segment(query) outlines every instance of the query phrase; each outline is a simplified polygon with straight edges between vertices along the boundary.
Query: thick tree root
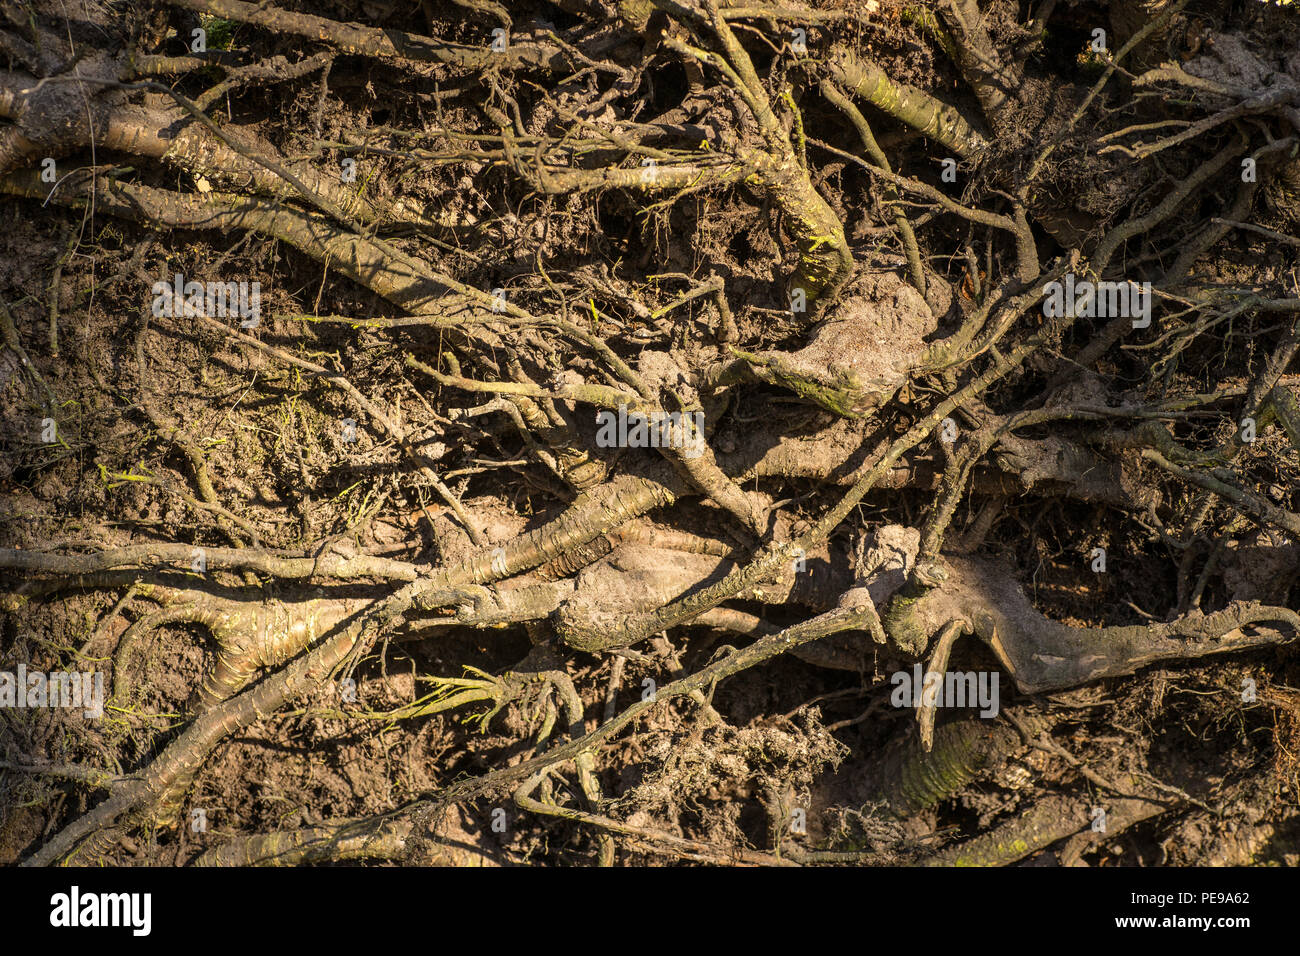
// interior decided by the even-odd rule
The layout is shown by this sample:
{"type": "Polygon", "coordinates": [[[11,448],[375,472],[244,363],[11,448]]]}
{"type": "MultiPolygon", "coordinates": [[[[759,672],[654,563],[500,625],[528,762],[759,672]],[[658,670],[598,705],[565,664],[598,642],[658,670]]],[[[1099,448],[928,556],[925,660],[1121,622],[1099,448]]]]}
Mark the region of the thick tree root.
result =
{"type": "Polygon", "coordinates": [[[940,724],[935,730],[934,746],[927,753],[918,734],[908,733],[891,743],[873,769],[875,784],[871,800],[883,802],[896,816],[904,817],[941,802],[959,791],[982,773],[993,770],[1023,749],[1022,740],[1015,728],[1002,721],[967,719],[940,724]]]}
{"type": "Polygon", "coordinates": [[[1024,693],[1038,693],[1078,686],[1107,677],[1124,676],[1157,661],[1181,660],[1292,641],[1300,631],[1300,614],[1286,608],[1241,601],[1215,613],[1190,615],[1165,624],[1089,628],[1068,626],[1051,620],[1036,610],[1007,570],[992,560],[951,556],[946,562],[949,578],[916,599],[897,598],[884,617],[892,638],[903,648],[919,655],[939,629],[950,620],[963,619],[990,647],[1024,693]],[[1266,626],[1267,622],[1283,625],[1281,630],[1266,626]]]}
{"type": "MultiPolygon", "coordinates": [[[[1004,866],[1019,861],[1056,842],[1089,829],[1096,818],[1093,803],[1077,797],[1049,796],[1035,803],[1016,819],[1007,822],[986,833],[926,859],[924,865],[965,867],[1004,866]]],[[[1104,801],[1106,837],[1115,836],[1132,825],[1165,812],[1167,807],[1159,803],[1139,798],[1119,798],[1104,801]]]]}

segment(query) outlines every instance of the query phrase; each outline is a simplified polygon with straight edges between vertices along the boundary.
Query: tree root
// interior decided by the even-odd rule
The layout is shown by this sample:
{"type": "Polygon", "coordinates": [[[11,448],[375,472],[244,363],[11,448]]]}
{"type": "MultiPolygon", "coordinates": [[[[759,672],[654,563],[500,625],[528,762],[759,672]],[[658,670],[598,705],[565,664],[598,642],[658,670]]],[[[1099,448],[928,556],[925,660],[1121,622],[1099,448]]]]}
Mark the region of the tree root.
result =
{"type": "MultiPolygon", "coordinates": [[[[1016,819],[1005,823],[987,833],[945,850],[923,861],[924,865],[965,867],[1004,866],[1025,858],[1047,846],[1090,828],[1093,821],[1092,804],[1077,797],[1049,796],[1037,802],[1016,819]]],[[[1151,800],[1136,798],[1122,798],[1105,801],[1106,825],[1105,837],[1112,837],[1135,824],[1166,812],[1167,807],[1151,800]]]]}
{"type": "Polygon", "coordinates": [[[984,772],[993,771],[1023,749],[1020,736],[1014,727],[1003,721],[992,721],[975,718],[941,723],[934,731],[933,747],[927,751],[919,735],[908,733],[891,743],[873,768],[875,782],[869,802],[882,802],[898,817],[908,816],[946,800],[984,772]]]}
{"type": "MultiPolygon", "coordinates": [[[[406,841],[411,827],[411,820],[399,818],[392,820],[377,818],[338,821],[327,825],[255,835],[231,840],[198,856],[191,865],[200,867],[249,866],[296,866],[360,860],[401,860],[407,853],[406,841]]],[[[486,856],[467,849],[447,847],[445,858],[434,858],[431,865],[492,865],[486,856]]]]}
{"type": "Polygon", "coordinates": [[[905,83],[893,80],[874,62],[842,50],[828,61],[827,68],[832,79],[850,95],[865,99],[882,111],[928,136],[962,159],[973,159],[987,147],[986,140],[957,109],[905,83]]]}
{"type": "Polygon", "coordinates": [[[892,639],[915,655],[929,644],[930,636],[953,618],[964,620],[990,647],[1024,693],[1039,693],[1079,686],[1102,678],[1128,675],[1156,661],[1183,660],[1290,641],[1300,632],[1300,614],[1284,607],[1270,607],[1254,602],[1235,602],[1223,610],[1208,614],[1192,614],[1164,624],[1092,628],[1069,626],[1050,620],[1035,609],[1006,568],[992,560],[951,556],[946,559],[947,579],[906,605],[892,604],[884,617],[892,639]],[[1263,626],[1266,621],[1283,624],[1285,631],[1263,626]]]}

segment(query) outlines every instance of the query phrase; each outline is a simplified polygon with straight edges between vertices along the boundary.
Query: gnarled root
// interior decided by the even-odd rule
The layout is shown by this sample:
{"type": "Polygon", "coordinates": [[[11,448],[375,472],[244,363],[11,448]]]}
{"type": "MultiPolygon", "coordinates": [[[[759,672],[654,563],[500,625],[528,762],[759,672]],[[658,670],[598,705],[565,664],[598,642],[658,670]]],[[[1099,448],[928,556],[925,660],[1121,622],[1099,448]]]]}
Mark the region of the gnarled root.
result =
{"type": "Polygon", "coordinates": [[[1254,602],[1235,602],[1217,613],[1187,615],[1169,623],[1093,628],[1068,626],[1048,618],[1036,610],[1006,568],[991,559],[950,557],[945,561],[949,578],[900,609],[898,599],[884,618],[893,638],[903,645],[923,648],[942,625],[955,618],[964,620],[988,644],[1025,694],[1073,688],[1102,678],[1128,675],[1149,664],[1164,660],[1183,660],[1293,640],[1300,631],[1300,614],[1284,607],[1273,607],[1254,602]],[[1281,624],[1283,629],[1263,626],[1266,622],[1281,624]]]}

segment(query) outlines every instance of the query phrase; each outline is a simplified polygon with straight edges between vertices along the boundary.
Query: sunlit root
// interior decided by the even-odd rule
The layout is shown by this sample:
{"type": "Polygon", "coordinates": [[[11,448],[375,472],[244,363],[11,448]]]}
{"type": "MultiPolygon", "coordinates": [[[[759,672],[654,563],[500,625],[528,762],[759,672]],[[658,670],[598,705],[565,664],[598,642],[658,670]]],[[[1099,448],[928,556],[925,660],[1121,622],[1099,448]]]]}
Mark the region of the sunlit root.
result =
{"type": "Polygon", "coordinates": [[[990,647],[1024,693],[1037,693],[1079,686],[1102,678],[1128,675],[1149,664],[1165,660],[1181,660],[1290,641],[1300,632],[1300,614],[1283,607],[1272,607],[1253,602],[1234,602],[1221,611],[1205,614],[1194,613],[1167,623],[1092,628],[1070,626],[1051,620],[1035,609],[1007,568],[994,560],[951,556],[945,562],[948,578],[902,610],[885,616],[892,636],[902,647],[924,648],[932,635],[951,619],[965,620],[990,647]]]}
{"type": "MultiPolygon", "coordinates": [[[[1054,795],[1038,801],[1016,818],[1002,824],[990,831],[924,860],[925,865],[966,867],[983,866],[1004,866],[1025,858],[1059,840],[1090,829],[1096,819],[1093,802],[1084,798],[1054,795]]],[[[1117,798],[1105,802],[1106,824],[1106,835],[1112,837],[1141,821],[1165,812],[1167,807],[1152,800],[1137,798],[1117,798]]]]}
{"type": "Polygon", "coordinates": [[[314,644],[323,636],[333,630],[362,608],[366,602],[333,599],[296,602],[269,601],[258,603],[214,600],[208,597],[203,623],[209,627],[219,647],[215,663],[196,693],[197,708],[203,710],[243,689],[258,670],[279,666],[314,644]]]}
{"type": "Polygon", "coordinates": [[[847,300],[833,310],[806,347],[796,352],[748,353],[732,347],[735,358],[708,368],[703,374],[704,383],[716,387],[747,381],[781,386],[841,417],[867,418],[897,392],[907,380],[908,370],[918,364],[927,347],[923,338],[935,330],[935,320],[920,293],[890,276],[881,279],[871,295],[847,300]]]}

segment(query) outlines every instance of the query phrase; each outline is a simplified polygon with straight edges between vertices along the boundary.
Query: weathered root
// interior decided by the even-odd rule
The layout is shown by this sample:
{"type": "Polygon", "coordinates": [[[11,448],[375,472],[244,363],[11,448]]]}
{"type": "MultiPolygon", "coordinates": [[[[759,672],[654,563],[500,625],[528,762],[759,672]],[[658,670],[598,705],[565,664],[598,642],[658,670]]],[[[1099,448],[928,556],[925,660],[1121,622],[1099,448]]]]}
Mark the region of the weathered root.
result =
{"type": "Polygon", "coordinates": [[[873,768],[873,786],[870,800],[882,802],[897,816],[908,816],[951,797],[982,773],[994,771],[1023,748],[1021,739],[1015,728],[1003,721],[968,719],[942,723],[935,729],[933,747],[927,752],[918,735],[909,733],[893,742],[873,768]]]}
{"type": "Polygon", "coordinates": [[[511,43],[500,53],[484,47],[472,47],[442,41],[398,30],[373,28],[354,23],[344,23],[317,16],[283,10],[265,3],[252,3],[241,0],[166,0],[170,5],[261,27],[279,34],[295,35],[313,41],[324,41],[342,53],[360,54],[398,62],[417,69],[423,64],[444,63],[474,69],[504,65],[521,64],[560,69],[571,61],[567,53],[560,47],[522,42],[511,43]]]}
{"type": "Polygon", "coordinates": [[[1007,114],[1014,106],[1022,79],[1017,70],[1003,63],[984,26],[984,16],[976,0],[951,0],[942,8],[942,19],[949,29],[948,49],[980,103],[986,117],[994,129],[1011,128],[1013,124],[1007,114]]]}
{"type": "Polygon", "coordinates": [[[201,622],[211,630],[219,648],[214,666],[195,693],[195,707],[200,712],[240,692],[259,669],[276,667],[291,659],[340,626],[364,607],[366,602],[323,599],[294,602],[270,601],[257,604],[228,600],[215,601],[210,598],[197,601],[204,613],[201,622]]]}
{"type": "MultiPolygon", "coordinates": [[[[224,190],[247,191],[283,200],[303,199],[303,189],[329,207],[345,211],[345,217],[367,225],[411,221],[424,225],[429,224],[420,211],[383,203],[341,183],[339,177],[307,163],[286,161],[276,148],[255,134],[229,125],[219,131],[180,108],[161,110],[125,105],[103,110],[95,126],[86,129],[86,141],[63,143],[63,149],[45,152],[56,159],[75,148],[94,147],[155,159],[224,190]],[[275,170],[287,170],[297,181],[296,185],[275,170]]],[[[39,80],[17,72],[0,77],[0,117],[16,118],[26,110],[39,80]]],[[[42,153],[39,144],[31,144],[32,155],[42,153]]],[[[88,82],[88,93],[98,94],[88,82]]]]}
{"type": "Polygon", "coordinates": [[[396,582],[411,582],[420,575],[421,569],[414,564],[380,557],[345,553],[332,549],[314,556],[279,554],[255,548],[196,548],[192,545],[151,543],[101,551],[67,554],[26,550],[0,549],[0,568],[73,579],[112,570],[129,569],[144,571],[189,570],[197,557],[201,556],[207,571],[253,571],[274,577],[312,582],[371,578],[396,582]]]}
{"type": "MultiPolygon", "coordinates": [[[[1096,817],[1095,803],[1079,797],[1048,796],[1035,803],[1017,818],[1002,824],[987,833],[945,850],[923,861],[927,866],[1004,866],[1022,859],[1056,842],[1091,828],[1096,817]]],[[[1119,798],[1105,801],[1106,837],[1112,837],[1142,821],[1166,812],[1167,806],[1155,801],[1141,798],[1119,798]]]]}
{"type": "MultiPolygon", "coordinates": [[[[340,821],[327,825],[262,834],[230,840],[199,855],[190,865],[202,867],[247,866],[293,866],[363,860],[400,860],[407,854],[406,842],[411,828],[411,820],[399,818],[390,821],[380,818],[340,821]]],[[[467,849],[448,847],[445,859],[431,861],[433,865],[492,865],[486,856],[467,849]]]]}
{"type": "Polygon", "coordinates": [[[955,108],[903,82],[891,78],[875,62],[846,51],[840,51],[828,61],[827,70],[832,79],[849,94],[866,100],[882,111],[934,139],[961,159],[973,159],[986,148],[987,142],[982,134],[955,108]]]}
{"type": "Polygon", "coordinates": [[[869,419],[894,396],[927,350],[923,338],[935,329],[935,321],[920,293],[895,281],[880,281],[873,296],[849,299],[815,333],[807,346],[796,352],[749,353],[730,347],[736,358],[709,367],[701,377],[708,387],[719,388],[739,382],[758,382],[783,387],[836,415],[854,419],[869,419]]]}
{"type": "Polygon", "coordinates": [[[1157,661],[1188,660],[1214,654],[1288,642],[1300,634],[1300,614],[1284,607],[1272,607],[1253,602],[1237,602],[1211,614],[1191,614],[1167,623],[1093,628],[1068,626],[1051,620],[1037,611],[1005,568],[990,560],[952,556],[944,563],[949,576],[938,585],[909,601],[897,598],[883,617],[892,639],[905,649],[919,654],[939,628],[954,618],[963,620],[987,643],[1024,693],[1037,693],[1074,687],[1107,677],[1127,675],[1157,661]],[[1263,625],[1267,623],[1281,624],[1281,630],[1263,625]]]}
{"type": "MultiPolygon", "coordinates": [[[[92,195],[101,210],[168,229],[185,228],[246,229],[279,239],[322,261],[330,261],[335,269],[397,305],[417,313],[466,306],[462,300],[443,301],[460,284],[433,273],[423,262],[373,239],[357,235],[330,222],[327,217],[268,200],[181,194],[130,183],[100,181],[96,190],[89,177],[73,173],[61,184],[52,201],[77,206],[87,205],[92,195]]],[[[0,180],[0,188],[11,193],[45,199],[50,193],[36,174],[12,173],[0,180]]]]}

